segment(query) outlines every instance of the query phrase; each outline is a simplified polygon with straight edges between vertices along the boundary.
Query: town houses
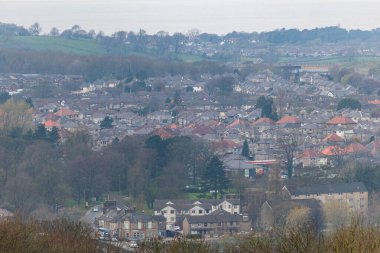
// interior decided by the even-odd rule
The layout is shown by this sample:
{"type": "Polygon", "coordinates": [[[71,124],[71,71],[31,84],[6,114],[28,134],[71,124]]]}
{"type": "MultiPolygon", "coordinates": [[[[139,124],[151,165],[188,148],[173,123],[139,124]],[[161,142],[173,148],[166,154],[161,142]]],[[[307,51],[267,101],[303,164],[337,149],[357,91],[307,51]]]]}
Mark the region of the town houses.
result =
{"type": "MultiPolygon", "coordinates": [[[[169,140],[176,137],[198,138],[206,143],[208,148],[223,162],[224,170],[229,180],[241,180],[242,192],[224,193],[216,199],[201,197],[170,199],[155,199],[150,214],[137,210],[114,206],[95,220],[97,227],[111,230],[118,237],[126,239],[145,239],[165,236],[168,231],[181,230],[184,235],[220,236],[224,234],[241,233],[255,229],[269,229],[275,215],[274,209],[285,201],[291,206],[305,206],[312,208],[323,206],[330,197],[364,213],[369,210],[368,191],[362,183],[327,187],[324,183],[329,183],[340,176],[341,165],[362,159],[378,165],[380,160],[379,104],[375,95],[365,95],[356,87],[347,84],[345,88],[316,70],[299,73],[304,81],[291,79],[269,70],[253,73],[243,78],[235,74],[214,75],[204,74],[194,81],[189,75],[177,76],[151,77],[135,82],[144,82],[146,89],[132,92],[125,80],[104,80],[86,83],[85,78],[55,75],[11,75],[1,74],[2,80],[21,81],[17,87],[3,87],[8,93],[17,88],[22,90],[13,96],[32,98],[33,106],[33,121],[36,127],[43,126],[49,131],[57,130],[60,137],[58,145],[64,142],[70,134],[85,130],[91,138],[91,147],[95,150],[100,150],[129,136],[156,136],[162,140],[169,140]],[[214,96],[209,90],[210,81],[224,79],[232,81],[234,87],[227,96],[214,96]],[[338,103],[343,99],[354,96],[362,104],[360,110],[347,108],[337,110],[338,103]],[[35,91],[42,78],[58,88],[49,97],[35,91]],[[316,186],[306,188],[301,185],[285,185],[291,176],[304,177],[316,186]],[[252,200],[243,194],[247,189],[259,190],[265,197],[252,204],[252,200]],[[273,114],[268,114],[256,104],[260,98],[273,103],[269,106],[273,114]],[[67,90],[64,84],[70,81],[77,84],[76,89],[67,90]],[[245,143],[247,148],[246,153],[242,156],[245,143]],[[284,193],[289,197],[279,200],[284,193]]],[[[184,190],[189,185],[183,185],[184,190]]]]}

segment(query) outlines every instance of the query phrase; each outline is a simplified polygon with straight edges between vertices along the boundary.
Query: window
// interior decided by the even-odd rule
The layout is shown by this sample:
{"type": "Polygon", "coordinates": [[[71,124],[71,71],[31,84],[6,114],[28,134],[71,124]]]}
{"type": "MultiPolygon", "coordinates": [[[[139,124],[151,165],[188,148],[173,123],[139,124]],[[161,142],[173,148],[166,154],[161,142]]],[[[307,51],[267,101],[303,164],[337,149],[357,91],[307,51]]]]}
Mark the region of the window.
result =
{"type": "Polygon", "coordinates": [[[234,209],[237,209],[239,207],[236,205],[234,205],[234,209]]]}
{"type": "Polygon", "coordinates": [[[138,224],[138,229],[142,229],[142,222],[139,221],[138,224]]]}
{"type": "Polygon", "coordinates": [[[174,210],[170,210],[170,213],[173,214],[174,214],[174,210]]]}
{"type": "Polygon", "coordinates": [[[166,214],[167,212],[167,210],[164,210],[163,213],[166,214]]]}
{"type": "Polygon", "coordinates": [[[231,205],[228,205],[228,208],[231,208],[231,205]]]}
{"type": "Polygon", "coordinates": [[[124,221],[124,229],[129,229],[130,228],[130,224],[129,221],[124,221]]]}
{"type": "Polygon", "coordinates": [[[172,217],[170,219],[171,222],[175,221],[175,219],[176,218],[172,217]]]}
{"type": "Polygon", "coordinates": [[[209,225],[206,223],[204,223],[204,227],[207,227],[209,225]]]}
{"type": "Polygon", "coordinates": [[[147,225],[148,229],[152,229],[152,222],[150,220],[147,225]]]}
{"type": "Polygon", "coordinates": [[[199,214],[203,214],[203,210],[199,210],[199,214]]]}
{"type": "Polygon", "coordinates": [[[192,210],[192,213],[195,214],[195,210],[192,210]]]}
{"type": "Polygon", "coordinates": [[[231,220],[230,225],[233,226],[234,224],[233,220],[232,222],[231,220]]]}

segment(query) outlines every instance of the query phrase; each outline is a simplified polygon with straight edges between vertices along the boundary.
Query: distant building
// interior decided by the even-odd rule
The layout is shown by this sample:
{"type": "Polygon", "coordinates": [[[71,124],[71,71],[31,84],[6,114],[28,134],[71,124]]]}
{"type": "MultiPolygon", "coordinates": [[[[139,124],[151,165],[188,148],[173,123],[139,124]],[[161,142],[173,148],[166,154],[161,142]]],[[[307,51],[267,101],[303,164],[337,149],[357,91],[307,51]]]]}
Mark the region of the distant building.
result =
{"type": "Polygon", "coordinates": [[[183,235],[197,235],[213,237],[228,234],[233,234],[238,233],[244,231],[250,231],[250,224],[247,216],[243,216],[238,214],[232,214],[221,209],[220,209],[208,215],[194,216],[186,216],[183,221],[183,235]]]}
{"type": "Polygon", "coordinates": [[[137,212],[128,208],[125,205],[119,204],[115,201],[106,201],[103,205],[103,214],[97,219],[97,223],[98,227],[110,231],[111,236],[117,237],[120,239],[134,239],[136,240],[157,238],[165,235],[166,223],[165,219],[163,217],[149,216],[142,212],[137,212]]]}
{"type": "Polygon", "coordinates": [[[337,202],[346,204],[350,211],[357,213],[366,214],[368,210],[368,191],[362,182],[353,182],[351,183],[320,184],[305,186],[307,187],[298,187],[284,186],[282,189],[282,194],[293,200],[312,199],[320,200],[324,204],[331,202],[337,202]]]}
{"type": "Polygon", "coordinates": [[[164,216],[166,220],[167,226],[168,229],[172,228],[175,224],[182,220],[184,216],[199,216],[208,215],[218,210],[223,210],[231,214],[241,214],[240,199],[237,195],[229,194],[230,195],[225,195],[223,199],[216,199],[194,200],[156,200],[154,203],[154,215],[159,216],[164,216]]]}

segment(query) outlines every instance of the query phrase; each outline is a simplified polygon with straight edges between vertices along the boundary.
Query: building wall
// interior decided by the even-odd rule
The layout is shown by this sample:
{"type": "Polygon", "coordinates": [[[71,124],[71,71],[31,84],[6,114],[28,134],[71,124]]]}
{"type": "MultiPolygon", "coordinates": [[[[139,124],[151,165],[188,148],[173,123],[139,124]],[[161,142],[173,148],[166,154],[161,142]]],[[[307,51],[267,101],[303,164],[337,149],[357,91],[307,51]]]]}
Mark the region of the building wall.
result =
{"type": "MultiPolygon", "coordinates": [[[[169,206],[166,207],[162,209],[160,214],[158,214],[159,215],[163,215],[166,219],[167,226],[171,226],[175,224],[176,220],[177,212],[173,207],[169,206]]],[[[154,213],[157,215],[157,213],[158,212],[154,213]]]]}
{"type": "Polygon", "coordinates": [[[192,216],[198,216],[207,214],[205,209],[201,207],[197,206],[194,207],[189,210],[189,215],[192,216]]]}
{"type": "Polygon", "coordinates": [[[368,208],[368,192],[354,192],[352,193],[344,193],[340,194],[336,193],[330,194],[322,194],[300,195],[296,195],[298,196],[293,195],[292,194],[291,199],[314,199],[319,200],[324,204],[332,201],[346,203],[349,209],[354,212],[358,213],[367,214],[368,208]]]}
{"type": "Polygon", "coordinates": [[[232,214],[241,214],[240,209],[240,205],[234,205],[227,201],[223,201],[223,202],[216,206],[212,206],[212,212],[213,212],[219,209],[222,209],[232,214]]]}
{"type": "Polygon", "coordinates": [[[217,222],[209,223],[210,222],[202,223],[198,223],[194,224],[188,223],[187,219],[185,219],[183,223],[183,231],[184,235],[195,234],[199,234],[203,236],[221,236],[221,235],[237,233],[241,231],[241,222],[235,222],[237,221],[231,222],[227,221],[216,223],[217,222]]]}

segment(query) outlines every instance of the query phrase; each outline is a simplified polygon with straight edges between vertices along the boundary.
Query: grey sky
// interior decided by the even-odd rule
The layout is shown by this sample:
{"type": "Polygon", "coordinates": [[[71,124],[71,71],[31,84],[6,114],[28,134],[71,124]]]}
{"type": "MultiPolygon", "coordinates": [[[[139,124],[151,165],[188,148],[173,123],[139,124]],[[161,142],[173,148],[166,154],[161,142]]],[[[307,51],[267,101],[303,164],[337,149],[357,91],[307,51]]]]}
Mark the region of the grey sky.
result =
{"type": "Polygon", "coordinates": [[[0,0],[0,22],[9,23],[16,23],[21,25],[28,26],[34,22],[39,22],[47,33],[53,25],[61,30],[77,24],[88,30],[93,28],[97,31],[102,30],[109,34],[119,30],[136,31],[141,28],[150,33],[154,33],[160,30],[168,31],[172,33],[176,31],[185,32],[193,28],[197,28],[204,32],[224,34],[231,31],[266,31],[284,27],[289,28],[309,28],[336,25],[347,28],[373,29],[380,26],[380,0],[246,0],[0,0]]]}

